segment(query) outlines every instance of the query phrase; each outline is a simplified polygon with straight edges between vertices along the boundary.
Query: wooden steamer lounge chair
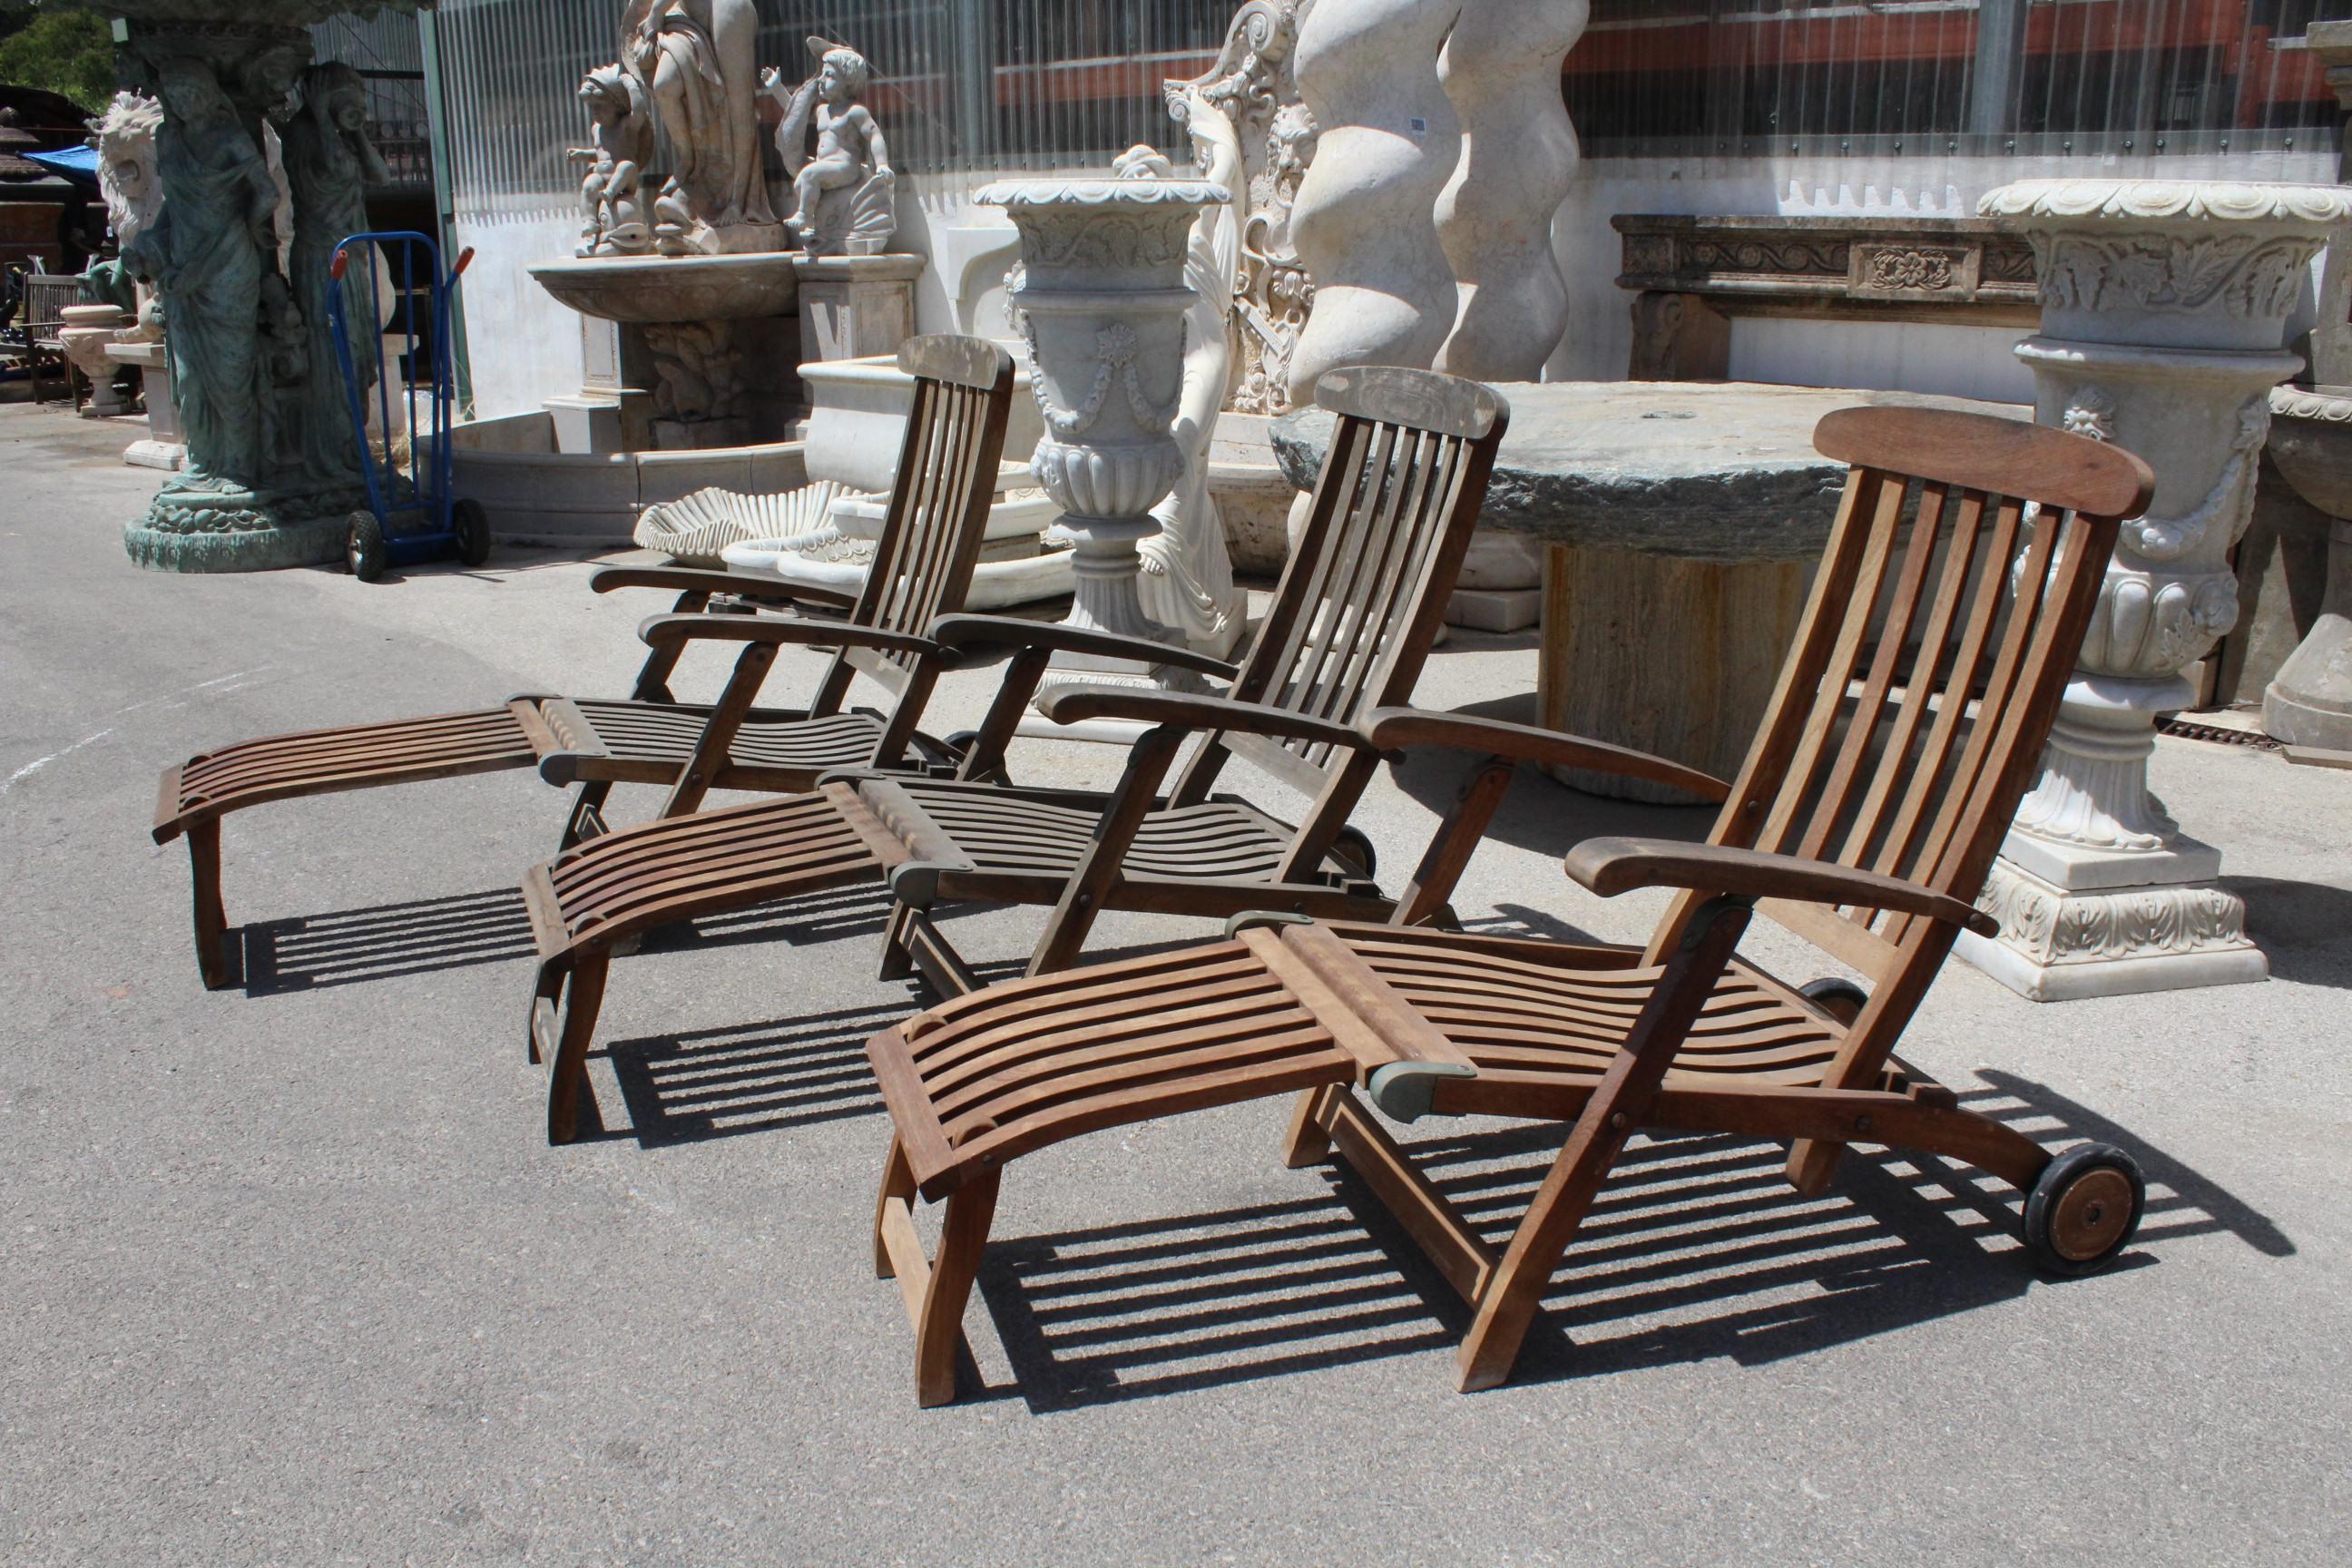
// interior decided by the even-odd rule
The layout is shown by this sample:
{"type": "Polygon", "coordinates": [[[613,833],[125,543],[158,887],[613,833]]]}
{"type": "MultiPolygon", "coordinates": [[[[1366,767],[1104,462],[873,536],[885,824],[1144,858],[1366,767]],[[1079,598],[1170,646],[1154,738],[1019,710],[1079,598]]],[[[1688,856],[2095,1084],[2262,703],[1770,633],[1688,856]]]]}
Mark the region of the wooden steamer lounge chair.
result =
{"type": "Polygon", "coordinates": [[[1569,875],[1602,897],[1646,886],[1684,889],[1645,947],[1585,946],[1416,929],[1467,858],[1517,757],[1693,786],[1690,771],[1568,736],[1398,708],[1367,713],[1357,727],[1365,753],[1423,744],[1489,755],[1424,860],[1415,896],[1388,924],[1311,924],[1281,915],[1237,920],[1223,942],[1001,984],[952,1001],[873,1038],[868,1049],[896,1129],[877,1215],[877,1266],[899,1280],[918,1334],[918,1395],[925,1405],[952,1399],[961,1319],[1006,1163],[1076,1135],[1175,1112],[1303,1089],[1286,1148],[1294,1166],[1338,1147],[1476,1312],[1458,1363],[1464,1390],[1504,1382],[1557,1264],[1631,1133],[1639,1127],[1733,1133],[1790,1141],[1789,1180],[1818,1194],[1848,1142],[1910,1148],[1969,1162],[2024,1189],[2023,1237],[2034,1261],[2060,1275],[2092,1271],[2119,1254],[2139,1221],[2143,1182],[2127,1153],[2097,1144],[2052,1155],[1895,1059],[1892,1051],[1960,931],[1990,928],[1972,905],[2036,762],[2094,607],[2120,518],[2143,510],[2153,481],[2138,458],[2055,430],[1957,413],[1856,408],[1823,419],[1815,443],[1852,467],[1839,518],[1767,717],[1706,845],[1602,837],[1569,856],[1569,875]],[[1358,1093],[1391,1118],[1484,1113],[1570,1122],[1564,1146],[1499,1256],[1420,1172],[1358,1093]],[[1792,989],[1734,952],[1752,909],[1869,977],[1792,989]],[[910,1211],[916,1195],[946,1204],[940,1251],[927,1260],[910,1211]]]}
{"type": "MultiPolygon", "coordinates": [[[[1370,845],[1345,822],[1378,763],[1350,726],[1363,710],[1407,698],[1433,640],[1508,420],[1503,400],[1478,384],[1427,372],[1361,368],[1327,374],[1316,400],[1340,416],[1303,531],[1269,611],[1240,667],[1165,645],[1062,626],[972,615],[941,617],[915,659],[989,646],[1016,648],[984,721],[953,776],[834,775],[814,795],[644,825],[581,845],[531,873],[524,885],[542,963],[530,1027],[532,1060],[551,1055],[548,1135],[559,1144],[574,1137],[586,1086],[585,1061],[614,944],[647,928],[887,875],[895,898],[884,975],[919,964],[946,990],[971,990],[974,979],[929,916],[942,900],[1050,905],[1030,973],[1066,966],[1105,908],[1224,917],[1268,906],[1339,918],[1383,919],[1393,907],[1371,880],[1370,845]],[[1112,792],[1013,787],[1000,777],[1003,750],[1056,650],[1143,659],[1227,679],[1226,697],[1107,688],[1064,689],[1039,704],[1056,721],[1123,718],[1148,722],[1112,792]],[[1240,798],[1209,793],[1233,756],[1313,798],[1296,828],[1240,798]],[[1188,735],[1204,734],[1164,799],[1158,793],[1188,735]]],[[[758,637],[763,622],[679,616],[653,626],[657,634],[758,637]]]]}
{"type": "Polygon", "coordinates": [[[208,987],[235,983],[220,889],[220,818],[269,801],[536,766],[550,784],[581,785],[561,841],[563,848],[606,831],[603,810],[616,782],[669,785],[662,816],[692,813],[710,789],[806,792],[824,771],[849,765],[950,767],[957,750],[915,730],[936,674],[929,667],[910,668],[898,657],[938,615],[960,608],[978,556],[1010,406],[1013,371],[1009,354],[985,340],[932,335],[904,343],[898,363],[917,384],[873,573],[857,596],[723,572],[660,567],[605,567],[590,580],[593,593],[635,586],[677,591],[673,617],[702,611],[720,594],[762,607],[816,610],[818,616],[723,616],[726,624],[764,628],[745,645],[716,704],[677,702],[667,686],[687,642],[665,631],[656,636],[626,701],[525,695],[489,709],[258,738],[194,757],[163,773],[152,837],[159,845],[185,834],[192,863],[197,960],[208,987]],[[837,649],[805,710],[752,706],[780,646],[788,642],[837,649]],[[843,706],[859,672],[897,694],[892,714],[843,706]]]}

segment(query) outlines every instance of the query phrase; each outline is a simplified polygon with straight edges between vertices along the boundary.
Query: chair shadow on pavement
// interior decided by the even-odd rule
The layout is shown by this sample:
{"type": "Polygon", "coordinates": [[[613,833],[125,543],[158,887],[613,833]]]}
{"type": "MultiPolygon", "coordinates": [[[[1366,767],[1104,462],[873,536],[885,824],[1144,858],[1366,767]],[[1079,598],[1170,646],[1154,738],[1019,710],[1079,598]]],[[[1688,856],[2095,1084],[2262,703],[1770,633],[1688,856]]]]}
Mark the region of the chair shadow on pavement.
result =
{"type": "Polygon", "coordinates": [[[908,1008],[887,1005],[837,1010],[759,1023],[614,1041],[602,1051],[618,1081],[630,1124],[607,1135],[635,1138],[643,1147],[655,1148],[833,1121],[880,1115],[884,1108],[864,1050],[866,1038],[902,1018],[908,1008]]]}
{"type": "MultiPolygon", "coordinates": [[[[1725,1358],[1749,1366],[1867,1339],[2046,1289],[2099,1290],[2099,1279],[2044,1286],[2015,1240],[2019,1196],[1971,1166],[1868,1148],[1849,1156],[1829,1193],[1809,1200],[1784,1184],[1782,1145],[1716,1134],[1637,1140],[1610,1181],[1554,1281],[1516,1373],[1521,1384],[1725,1358]]],[[[1450,1386],[1452,1355],[1471,1314],[1352,1172],[1329,1163],[1322,1194],[1172,1218],[992,1242],[978,1284],[1015,1380],[981,1396],[1020,1397],[1040,1414],[1220,1386],[1297,1372],[1413,1355],[1450,1386]]],[[[2275,1224],[2190,1169],[2036,1083],[1990,1072],[1961,1102],[2016,1125],[2054,1148],[2094,1137],[2132,1148],[2150,1177],[2146,1220],[2118,1270],[2155,1266],[2167,1247],[2190,1236],[2229,1234],[2268,1258],[2294,1251],[2275,1224]]],[[[1556,1124],[1414,1140],[1433,1180],[1499,1250],[1565,1135],[1556,1124]]],[[[1234,1151],[1237,1159],[1275,1157],[1271,1149],[1234,1151]]],[[[964,1387],[979,1387],[968,1358],[964,1387]]]]}
{"type": "Polygon", "coordinates": [[[510,888],[250,923],[230,933],[241,944],[243,985],[247,996],[268,996],[526,958],[534,952],[530,926],[520,891],[510,888]]]}

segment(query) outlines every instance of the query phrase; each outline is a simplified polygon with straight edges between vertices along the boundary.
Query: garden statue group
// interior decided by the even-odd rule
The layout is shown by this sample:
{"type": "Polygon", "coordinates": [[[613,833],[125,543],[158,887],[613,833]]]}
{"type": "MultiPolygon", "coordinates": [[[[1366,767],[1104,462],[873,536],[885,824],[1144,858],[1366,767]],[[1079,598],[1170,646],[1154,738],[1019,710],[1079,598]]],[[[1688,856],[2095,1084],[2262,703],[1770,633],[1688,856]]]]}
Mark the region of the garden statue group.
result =
{"type": "Polygon", "coordinates": [[[894,177],[881,129],[861,100],[870,80],[869,66],[856,50],[817,37],[807,40],[814,70],[794,88],[774,68],[754,71],[757,17],[751,0],[625,0],[618,60],[588,71],[577,93],[591,120],[590,145],[570,151],[583,163],[582,257],[736,254],[786,248],[787,237],[807,254],[879,254],[895,230],[894,177]],[[794,210],[780,224],[770,198],[759,154],[756,97],[764,92],[783,109],[775,141],[793,188],[794,210]],[[649,195],[649,168],[660,144],[667,143],[668,172],[649,195]]]}

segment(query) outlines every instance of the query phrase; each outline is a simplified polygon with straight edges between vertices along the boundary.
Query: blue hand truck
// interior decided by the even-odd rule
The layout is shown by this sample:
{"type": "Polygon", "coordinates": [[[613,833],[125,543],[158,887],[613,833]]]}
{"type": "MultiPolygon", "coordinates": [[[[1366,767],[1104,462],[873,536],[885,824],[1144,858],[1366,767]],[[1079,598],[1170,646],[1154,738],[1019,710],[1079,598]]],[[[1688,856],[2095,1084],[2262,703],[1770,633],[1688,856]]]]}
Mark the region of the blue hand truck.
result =
{"type": "MultiPolygon", "coordinates": [[[[370,506],[350,517],[345,556],[351,572],[362,582],[376,582],[389,566],[413,564],[453,554],[468,567],[487,561],[490,543],[487,515],[478,501],[454,498],[450,426],[455,401],[454,349],[450,323],[450,289],[472,260],[472,248],[464,249],[445,277],[437,247],[430,237],[410,230],[359,233],[341,240],[331,258],[328,310],[370,506]],[[400,357],[380,354],[374,390],[385,446],[381,453],[371,444],[365,393],[356,367],[343,283],[355,247],[378,246],[399,289],[400,357]],[[409,422],[409,458],[404,473],[390,448],[392,385],[398,375],[409,422]],[[417,428],[413,383],[422,353],[430,359],[430,413],[426,429],[417,428]],[[420,289],[429,296],[427,326],[420,333],[416,300],[420,289]]],[[[368,313],[362,331],[375,335],[385,318],[377,294],[379,269],[361,252],[368,313]]]]}

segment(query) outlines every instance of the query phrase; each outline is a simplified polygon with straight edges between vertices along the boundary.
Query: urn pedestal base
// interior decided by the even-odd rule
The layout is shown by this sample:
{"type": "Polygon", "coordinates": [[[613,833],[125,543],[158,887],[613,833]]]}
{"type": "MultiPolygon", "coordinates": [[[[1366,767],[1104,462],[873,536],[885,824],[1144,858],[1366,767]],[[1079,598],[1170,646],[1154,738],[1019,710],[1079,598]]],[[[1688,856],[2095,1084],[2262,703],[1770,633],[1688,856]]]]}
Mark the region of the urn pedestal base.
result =
{"type": "Polygon", "coordinates": [[[2219,852],[2199,841],[2179,837],[2164,850],[2136,857],[2084,853],[2069,867],[2090,885],[2069,888],[2026,869],[2021,859],[2046,860],[2051,845],[2012,835],[1977,902],[2001,922],[1996,938],[1962,934],[1955,950],[1970,963],[2032,1001],[2062,1001],[2267,980],[2267,960],[2244,934],[2244,902],[2210,879],[2220,865],[2219,852]]]}
{"type": "Polygon", "coordinates": [[[2266,958],[2244,935],[2244,902],[2220,887],[2221,851],[2183,833],[2147,787],[2158,718],[2189,705],[2194,687],[2182,677],[2149,680],[2080,674],[2071,685],[2044,749],[2042,775],[2021,805],[1977,903],[2000,923],[1999,934],[1985,940],[1963,933],[1957,952],[2030,1000],[2054,1001],[2266,980],[2266,958]]]}

